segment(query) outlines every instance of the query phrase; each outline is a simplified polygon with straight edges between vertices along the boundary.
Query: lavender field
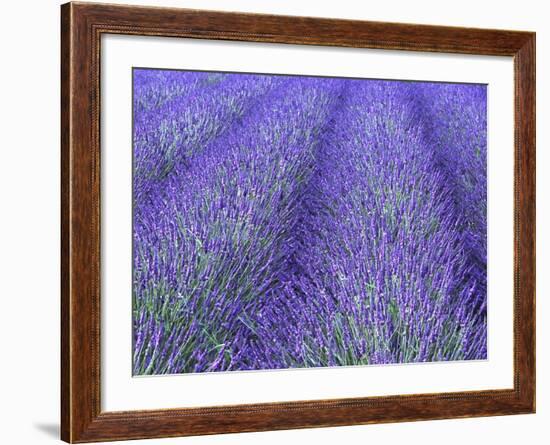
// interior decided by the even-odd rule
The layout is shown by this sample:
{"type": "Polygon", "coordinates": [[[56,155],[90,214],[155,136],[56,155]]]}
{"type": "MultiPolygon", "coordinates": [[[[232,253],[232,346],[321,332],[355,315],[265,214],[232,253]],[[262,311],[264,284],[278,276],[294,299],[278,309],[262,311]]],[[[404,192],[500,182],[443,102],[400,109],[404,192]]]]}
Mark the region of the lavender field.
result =
{"type": "Polygon", "coordinates": [[[477,85],[134,69],[133,196],[133,374],[140,375],[487,359],[487,289],[486,86],[477,85]]]}

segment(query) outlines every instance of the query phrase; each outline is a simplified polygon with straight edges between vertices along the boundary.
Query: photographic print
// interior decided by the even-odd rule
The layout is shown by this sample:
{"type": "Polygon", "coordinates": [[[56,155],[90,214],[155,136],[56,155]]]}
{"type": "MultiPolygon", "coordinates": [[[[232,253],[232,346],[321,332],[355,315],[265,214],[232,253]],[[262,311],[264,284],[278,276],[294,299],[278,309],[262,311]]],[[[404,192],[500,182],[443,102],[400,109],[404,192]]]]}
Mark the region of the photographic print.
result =
{"type": "Polygon", "coordinates": [[[61,5],[61,124],[60,437],[67,442],[92,442],[534,413],[536,409],[535,249],[536,201],[536,36],[534,32],[230,12],[75,2],[61,5]]]}
{"type": "Polygon", "coordinates": [[[192,71],[133,68],[133,376],[146,375],[412,363],[487,359],[487,85],[474,84],[192,71]]]}

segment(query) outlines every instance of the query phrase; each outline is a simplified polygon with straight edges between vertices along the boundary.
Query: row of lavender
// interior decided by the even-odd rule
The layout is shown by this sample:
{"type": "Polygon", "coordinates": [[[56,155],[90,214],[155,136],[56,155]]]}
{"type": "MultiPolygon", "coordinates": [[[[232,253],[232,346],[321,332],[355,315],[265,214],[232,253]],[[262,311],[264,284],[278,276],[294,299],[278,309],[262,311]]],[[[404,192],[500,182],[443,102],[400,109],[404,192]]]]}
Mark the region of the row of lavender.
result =
{"type": "Polygon", "coordinates": [[[483,86],[138,70],[134,74],[134,374],[151,374],[470,359],[486,358],[486,98],[483,86]]]}

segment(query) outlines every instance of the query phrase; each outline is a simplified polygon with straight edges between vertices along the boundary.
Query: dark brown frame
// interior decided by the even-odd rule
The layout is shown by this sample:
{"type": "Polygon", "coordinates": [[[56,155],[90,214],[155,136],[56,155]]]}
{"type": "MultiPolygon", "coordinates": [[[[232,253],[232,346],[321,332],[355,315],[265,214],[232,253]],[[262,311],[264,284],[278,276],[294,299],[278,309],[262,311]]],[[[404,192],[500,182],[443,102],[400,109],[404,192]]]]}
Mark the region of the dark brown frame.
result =
{"type": "Polygon", "coordinates": [[[68,442],[84,442],[344,425],[528,413],[535,412],[535,33],[524,32],[265,15],[68,2],[61,7],[61,297],[61,438],[68,442]],[[513,56],[515,71],[515,143],[514,298],[514,389],[502,390],[323,400],[200,408],[119,412],[102,412],[100,406],[100,123],[100,36],[105,33],[266,42],[491,55],[513,56]]]}

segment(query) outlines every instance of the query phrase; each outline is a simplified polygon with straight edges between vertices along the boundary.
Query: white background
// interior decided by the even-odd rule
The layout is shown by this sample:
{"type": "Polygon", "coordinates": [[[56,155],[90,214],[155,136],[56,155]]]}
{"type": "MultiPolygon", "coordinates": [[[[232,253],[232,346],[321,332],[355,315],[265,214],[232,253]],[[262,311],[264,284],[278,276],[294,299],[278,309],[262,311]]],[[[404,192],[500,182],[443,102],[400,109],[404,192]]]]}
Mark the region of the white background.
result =
{"type": "MultiPolygon", "coordinates": [[[[10,444],[27,443],[38,444],[55,441],[58,435],[59,389],[59,35],[59,2],[46,0],[11,2],[3,6],[1,87],[0,186],[3,207],[0,221],[1,275],[3,279],[0,374],[2,387],[0,411],[2,418],[1,441],[10,444]]],[[[460,2],[416,1],[359,2],[352,0],[333,2],[282,0],[247,1],[243,0],[134,1],[132,3],[301,15],[324,16],[401,22],[537,30],[537,61],[538,171],[538,287],[538,383],[536,415],[363,426],[149,441],[149,443],[203,444],[256,443],[373,443],[448,444],[481,443],[485,441],[502,444],[524,442],[545,444],[550,416],[550,363],[547,344],[550,337],[549,302],[543,298],[550,292],[550,276],[544,273],[550,261],[550,235],[542,228],[549,215],[550,201],[545,193],[550,187],[550,176],[543,169],[550,164],[548,150],[550,133],[543,123],[549,119],[550,88],[547,82],[550,59],[550,31],[546,31],[549,18],[543,3],[537,0],[485,2],[464,0],[460,2]]]]}
{"type": "Polygon", "coordinates": [[[514,157],[513,118],[513,58],[352,49],[197,40],[108,35],[102,39],[102,113],[101,117],[102,183],[102,369],[102,409],[108,411],[206,406],[230,404],[426,393],[513,388],[513,161],[514,157]],[[488,85],[488,360],[413,364],[404,365],[281,370],[269,372],[237,372],[190,374],[135,378],[131,378],[131,251],[131,167],[132,161],[131,66],[162,67],[252,72],[319,75],[372,78],[475,82],[488,85]]]}

